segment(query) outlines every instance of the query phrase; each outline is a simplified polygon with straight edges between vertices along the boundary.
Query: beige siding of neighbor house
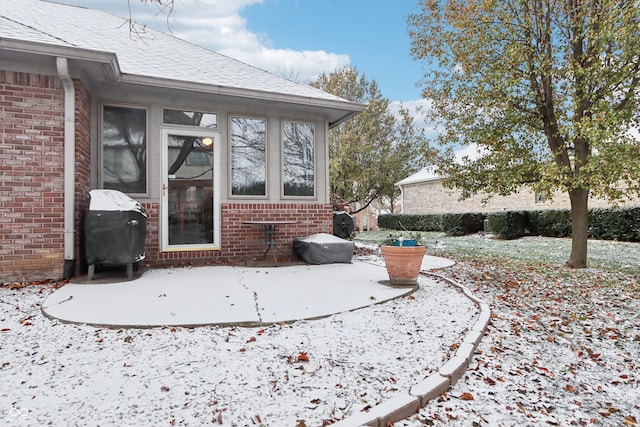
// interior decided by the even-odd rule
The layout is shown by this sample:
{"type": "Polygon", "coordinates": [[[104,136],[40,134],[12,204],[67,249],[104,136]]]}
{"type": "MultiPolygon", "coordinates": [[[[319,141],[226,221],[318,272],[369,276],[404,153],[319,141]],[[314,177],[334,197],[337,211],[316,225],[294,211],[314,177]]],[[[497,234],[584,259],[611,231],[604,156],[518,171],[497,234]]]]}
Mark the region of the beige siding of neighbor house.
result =
{"type": "MultiPolygon", "coordinates": [[[[568,194],[557,191],[552,199],[541,200],[533,191],[525,188],[515,194],[508,196],[499,196],[495,195],[487,199],[487,194],[479,194],[464,200],[460,200],[461,190],[444,188],[442,179],[436,179],[408,184],[402,184],[402,212],[409,214],[430,214],[476,212],[493,212],[507,210],[570,209],[568,194]]],[[[592,197],[589,202],[589,208],[604,207],[612,207],[611,203],[605,200],[592,197]]],[[[623,205],[636,205],[640,204],[639,198],[634,198],[623,205]]]]}

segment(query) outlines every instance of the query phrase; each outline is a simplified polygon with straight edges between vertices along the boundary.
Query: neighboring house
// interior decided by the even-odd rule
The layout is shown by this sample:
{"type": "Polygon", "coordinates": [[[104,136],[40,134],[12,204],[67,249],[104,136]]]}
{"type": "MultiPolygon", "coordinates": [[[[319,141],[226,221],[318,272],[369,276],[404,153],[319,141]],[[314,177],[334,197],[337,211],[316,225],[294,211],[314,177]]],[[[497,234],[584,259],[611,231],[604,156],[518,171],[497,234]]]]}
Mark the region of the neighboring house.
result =
{"type": "Polygon", "coordinates": [[[278,245],[289,252],[293,237],[332,231],[332,211],[328,191],[328,130],[362,111],[366,107],[286,79],[146,27],[130,27],[126,19],[99,11],[36,0],[0,0],[0,281],[69,277],[83,270],[83,223],[89,190],[99,188],[120,190],[143,204],[147,212],[146,263],[154,267],[246,260],[265,251],[263,229],[242,222],[263,219],[297,221],[278,229],[278,245]]]}
{"type": "MultiPolygon", "coordinates": [[[[509,196],[503,196],[495,195],[487,200],[487,194],[477,194],[467,199],[461,200],[462,193],[460,189],[445,188],[443,178],[434,173],[433,168],[426,168],[397,183],[401,190],[402,212],[408,214],[431,214],[477,212],[493,212],[507,210],[570,209],[569,196],[564,192],[556,192],[552,198],[542,194],[537,194],[527,188],[509,196]]],[[[611,203],[605,200],[592,197],[589,201],[589,207],[611,207],[611,203]]],[[[640,205],[640,200],[634,198],[624,204],[628,205],[640,205]]]]}

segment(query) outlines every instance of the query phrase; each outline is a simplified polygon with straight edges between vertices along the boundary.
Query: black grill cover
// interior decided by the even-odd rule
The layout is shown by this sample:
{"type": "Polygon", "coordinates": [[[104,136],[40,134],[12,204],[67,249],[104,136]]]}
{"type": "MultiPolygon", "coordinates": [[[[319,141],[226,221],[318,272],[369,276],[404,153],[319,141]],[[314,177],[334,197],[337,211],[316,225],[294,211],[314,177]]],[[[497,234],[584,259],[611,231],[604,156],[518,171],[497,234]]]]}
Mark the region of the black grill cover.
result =
{"type": "Polygon", "coordinates": [[[88,264],[129,264],[145,259],[146,212],[140,204],[122,193],[112,190],[92,190],[89,195],[90,203],[89,210],[85,219],[86,258],[88,264]]]}

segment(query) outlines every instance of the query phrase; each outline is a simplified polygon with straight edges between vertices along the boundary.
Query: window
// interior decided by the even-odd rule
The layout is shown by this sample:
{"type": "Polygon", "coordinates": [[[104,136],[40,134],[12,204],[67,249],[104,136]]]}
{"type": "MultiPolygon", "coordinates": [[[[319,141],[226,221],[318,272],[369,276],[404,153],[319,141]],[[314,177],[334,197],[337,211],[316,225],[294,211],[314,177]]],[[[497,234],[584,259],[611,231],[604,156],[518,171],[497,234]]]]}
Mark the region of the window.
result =
{"type": "Polygon", "coordinates": [[[283,147],[283,194],[286,196],[314,196],[315,184],[315,174],[314,153],[315,147],[314,130],[314,125],[306,123],[284,122],[282,139],[283,147]]]}
{"type": "Polygon", "coordinates": [[[217,115],[214,113],[191,111],[168,109],[163,109],[163,123],[166,124],[180,125],[201,127],[208,128],[217,128],[217,115]]]}
{"type": "Polygon", "coordinates": [[[249,196],[266,196],[266,120],[237,117],[232,117],[230,129],[231,135],[231,176],[232,195],[249,196]]]}
{"type": "Polygon", "coordinates": [[[102,174],[103,188],[118,190],[127,193],[139,193],[143,194],[147,192],[147,112],[145,108],[110,106],[104,105],[102,111],[102,174]]]}

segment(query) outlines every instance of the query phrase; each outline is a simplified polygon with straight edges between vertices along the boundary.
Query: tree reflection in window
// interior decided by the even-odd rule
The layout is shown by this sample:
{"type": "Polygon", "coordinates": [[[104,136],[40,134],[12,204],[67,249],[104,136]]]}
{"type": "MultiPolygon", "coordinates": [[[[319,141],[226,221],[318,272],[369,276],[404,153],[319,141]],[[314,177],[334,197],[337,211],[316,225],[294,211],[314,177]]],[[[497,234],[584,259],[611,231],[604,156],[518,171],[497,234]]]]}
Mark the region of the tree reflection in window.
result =
{"type": "Polygon", "coordinates": [[[314,153],[314,125],[305,123],[283,122],[283,174],[284,196],[314,196],[315,180],[314,153]]]}
{"type": "Polygon", "coordinates": [[[266,120],[237,117],[231,117],[232,169],[232,195],[266,195],[266,120]]]}
{"type": "Polygon", "coordinates": [[[103,188],[108,189],[113,189],[128,193],[147,193],[147,111],[143,108],[103,106],[102,139],[103,166],[102,170],[103,188]]]}

